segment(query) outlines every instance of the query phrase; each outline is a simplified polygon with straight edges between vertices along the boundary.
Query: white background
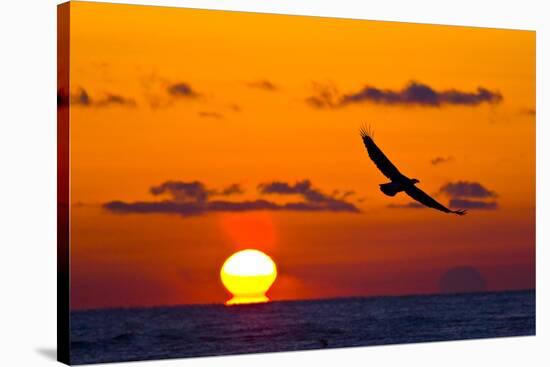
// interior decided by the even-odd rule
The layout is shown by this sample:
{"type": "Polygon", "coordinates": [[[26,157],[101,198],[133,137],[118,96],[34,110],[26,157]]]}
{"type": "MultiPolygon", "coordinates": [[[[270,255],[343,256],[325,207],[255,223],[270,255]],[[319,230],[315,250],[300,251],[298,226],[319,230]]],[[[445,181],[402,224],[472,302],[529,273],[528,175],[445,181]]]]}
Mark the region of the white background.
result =
{"type": "MultiPolygon", "coordinates": [[[[0,2],[0,194],[0,366],[38,366],[55,364],[56,334],[56,48],[56,0],[13,0],[0,2]]],[[[177,6],[368,19],[527,29],[537,29],[537,337],[531,337],[358,348],[304,352],[173,360],[121,364],[126,366],[279,366],[283,365],[358,366],[388,365],[425,366],[548,366],[550,362],[550,338],[548,285],[550,261],[548,254],[548,222],[549,196],[543,188],[548,188],[549,139],[546,114],[548,104],[550,32],[548,22],[550,12],[545,9],[545,1],[507,1],[379,0],[370,2],[345,0],[319,1],[299,0],[157,1],[133,1],[133,3],[157,4],[177,6]]]]}

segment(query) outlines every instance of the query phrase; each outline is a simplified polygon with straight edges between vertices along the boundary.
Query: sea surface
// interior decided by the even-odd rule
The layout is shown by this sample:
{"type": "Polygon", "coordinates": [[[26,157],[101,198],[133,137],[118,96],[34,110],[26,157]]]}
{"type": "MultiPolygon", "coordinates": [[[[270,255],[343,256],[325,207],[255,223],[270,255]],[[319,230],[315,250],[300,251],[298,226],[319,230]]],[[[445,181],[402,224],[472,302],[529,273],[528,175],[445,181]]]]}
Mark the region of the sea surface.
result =
{"type": "Polygon", "coordinates": [[[230,306],[206,305],[78,311],[71,312],[71,364],[208,356],[265,352],[289,351],[390,344],[515,336],[535,335],[535,291],[527,291],[449,295],[348,298],[320,300],[271,302],[263,304],[230,306]]]}

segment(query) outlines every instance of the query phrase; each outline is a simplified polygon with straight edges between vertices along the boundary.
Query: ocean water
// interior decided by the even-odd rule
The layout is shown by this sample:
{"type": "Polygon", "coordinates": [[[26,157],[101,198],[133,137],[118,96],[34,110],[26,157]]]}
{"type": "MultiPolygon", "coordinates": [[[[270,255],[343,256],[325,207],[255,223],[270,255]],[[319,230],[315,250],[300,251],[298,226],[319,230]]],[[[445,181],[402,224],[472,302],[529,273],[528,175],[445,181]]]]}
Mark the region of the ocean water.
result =
{"type": "Polygon", "coordinates": [[[305,301],[286,301],[228,307],[221,305],[196,305],[188,306],[77,311],[71,313],[71,364],[206,356],[361,346],[482,338],[535,335],[535,291],[511,292],[418,296],[347,298],[305,301]]]}

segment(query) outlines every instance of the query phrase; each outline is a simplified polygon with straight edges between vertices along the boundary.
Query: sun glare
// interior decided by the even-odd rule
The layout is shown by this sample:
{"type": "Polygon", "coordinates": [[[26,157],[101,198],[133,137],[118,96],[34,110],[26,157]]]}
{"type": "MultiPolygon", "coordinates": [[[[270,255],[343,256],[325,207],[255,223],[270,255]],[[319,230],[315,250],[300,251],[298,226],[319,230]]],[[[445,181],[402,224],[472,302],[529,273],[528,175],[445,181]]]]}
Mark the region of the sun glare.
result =
{"type": "Polygon", "coordinates": [[[226,289],[234,296],[224,303],[227,305],[269,302],[266,293],[274,282],[277,276],[277,270],[274,261],[267,255],[260,251],[252,249],[247,249],[235,253],[228,258],[224,263],[221,269],[220,274],[221,280],[226,289]]]}

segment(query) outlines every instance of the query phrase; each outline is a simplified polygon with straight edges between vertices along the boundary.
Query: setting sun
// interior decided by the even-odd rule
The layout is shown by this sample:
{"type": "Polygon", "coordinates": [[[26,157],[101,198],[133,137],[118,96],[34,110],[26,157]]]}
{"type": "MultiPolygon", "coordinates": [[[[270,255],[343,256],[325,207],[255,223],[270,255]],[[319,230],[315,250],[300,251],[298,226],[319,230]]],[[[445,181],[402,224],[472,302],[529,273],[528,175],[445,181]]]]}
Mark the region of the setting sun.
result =
{"type": "Polygon", "coordinates": [[[274,282],[277,276],[277,271],[276,266],[273,260],[263,252],[252,249],[247,249],[233,254],[225,261],[219,274],[226,289],[234,296],[225,303],[227,305],[268,302],[269,298],[265,294],[274,282]]]}

